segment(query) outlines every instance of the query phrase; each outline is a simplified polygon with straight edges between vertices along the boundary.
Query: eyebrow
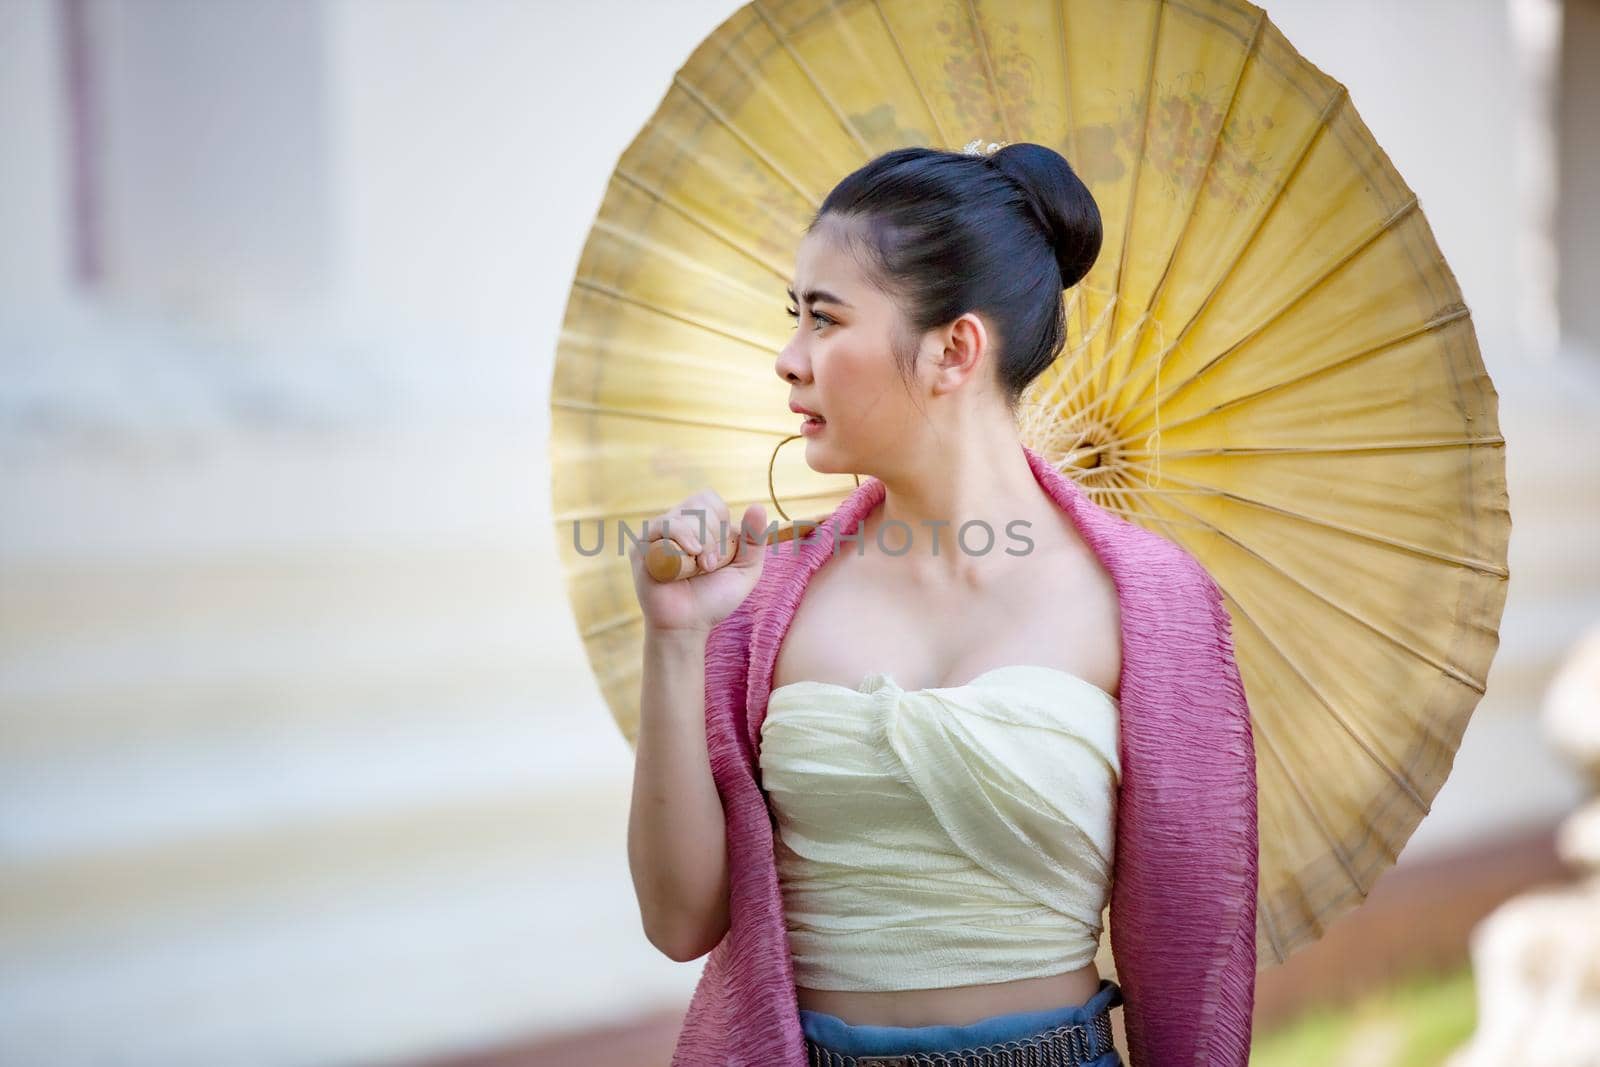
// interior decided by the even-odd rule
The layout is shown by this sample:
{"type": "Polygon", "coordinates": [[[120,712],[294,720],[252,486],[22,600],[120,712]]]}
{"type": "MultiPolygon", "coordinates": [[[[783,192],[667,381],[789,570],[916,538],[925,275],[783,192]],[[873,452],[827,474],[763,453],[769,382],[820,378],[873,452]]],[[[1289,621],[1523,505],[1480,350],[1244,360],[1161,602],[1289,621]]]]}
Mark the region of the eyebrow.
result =
{"type": "MultiPolygon", "coordinates": [[[[852,308],[852,305],[827,291],[818,289],[812,289],[805,292],[805,301],[808,305],[818,302],[828,302],[846,308],[852,308]]],[[[786,292],[790,300],[797,300],[796,295],[792,287],[787,287],[786,292]]]]}

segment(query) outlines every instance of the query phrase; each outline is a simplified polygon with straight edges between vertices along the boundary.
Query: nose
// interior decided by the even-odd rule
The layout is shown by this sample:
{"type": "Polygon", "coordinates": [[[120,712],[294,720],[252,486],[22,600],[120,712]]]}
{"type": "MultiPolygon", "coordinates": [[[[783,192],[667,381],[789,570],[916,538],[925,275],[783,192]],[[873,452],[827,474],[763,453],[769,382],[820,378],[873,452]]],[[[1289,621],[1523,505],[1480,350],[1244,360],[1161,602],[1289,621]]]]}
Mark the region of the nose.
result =
{"type": "Polygon", "coordinates": [[[775,371],[779,377],[787,383],[793,384],[806,382],[809,377],[809,360],[800,350],[799,340],[797,336],[781,349],[775,362],[775,371]]]}

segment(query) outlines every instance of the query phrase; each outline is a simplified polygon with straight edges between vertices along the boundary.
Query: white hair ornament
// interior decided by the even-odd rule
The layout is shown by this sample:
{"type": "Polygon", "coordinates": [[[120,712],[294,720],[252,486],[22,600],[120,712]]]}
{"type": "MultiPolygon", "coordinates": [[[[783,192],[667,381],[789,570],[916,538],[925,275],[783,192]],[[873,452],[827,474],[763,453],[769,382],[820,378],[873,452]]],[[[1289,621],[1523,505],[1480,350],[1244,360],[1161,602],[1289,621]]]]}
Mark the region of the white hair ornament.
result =
{"type": "Polygon", "coordinates": [[[982,138],[976,138],[968,143],[962,150],[964,154],[988,156],[992,155],[998,150],[1010,143],[1005,141],[995,142],[989,142],[985,148],[982,138]]]}

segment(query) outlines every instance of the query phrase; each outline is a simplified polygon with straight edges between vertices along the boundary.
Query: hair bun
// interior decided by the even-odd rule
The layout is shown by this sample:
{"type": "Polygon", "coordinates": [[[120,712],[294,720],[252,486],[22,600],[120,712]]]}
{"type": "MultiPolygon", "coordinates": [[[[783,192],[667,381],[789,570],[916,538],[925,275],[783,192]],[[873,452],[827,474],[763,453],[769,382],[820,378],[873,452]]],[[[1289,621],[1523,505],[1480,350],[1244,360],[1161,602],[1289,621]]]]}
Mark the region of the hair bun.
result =
{"type": "Polygon", "coordinates": [[[1086,186],[1061,154],[1046,146],[1029,142],[1003,145],[985,158],[1017,186],[1051,243],[1061,275],[1063,289],[1070,288],[1088,274],[1098,257],[1103,242],[1103,227],[1097,203],[1086,186]]]}

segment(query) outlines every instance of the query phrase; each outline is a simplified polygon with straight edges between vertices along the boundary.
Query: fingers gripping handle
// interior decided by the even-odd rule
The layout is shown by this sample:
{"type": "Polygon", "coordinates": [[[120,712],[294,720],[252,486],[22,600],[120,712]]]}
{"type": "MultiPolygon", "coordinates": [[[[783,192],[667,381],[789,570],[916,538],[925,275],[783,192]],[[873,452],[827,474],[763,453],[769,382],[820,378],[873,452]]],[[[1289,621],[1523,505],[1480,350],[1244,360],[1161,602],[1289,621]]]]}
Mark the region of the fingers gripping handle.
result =
{"type": "MultiPolygon", "coordinates": [[[[646,551],[645,566],[647,572],[657,582],[671,582],[714,571],[737,560],[748,543],[742,530],[739,536],[731,539],[732,552],[720,557],[709,571],[701,568],[697,558],[684,552],[666,537],[651,541],[646,551]]],[[[760,544],[769,545],[791,540],[815,529],[820,519],[802,520],[782,525],[761,539],[760,544]]]]}

